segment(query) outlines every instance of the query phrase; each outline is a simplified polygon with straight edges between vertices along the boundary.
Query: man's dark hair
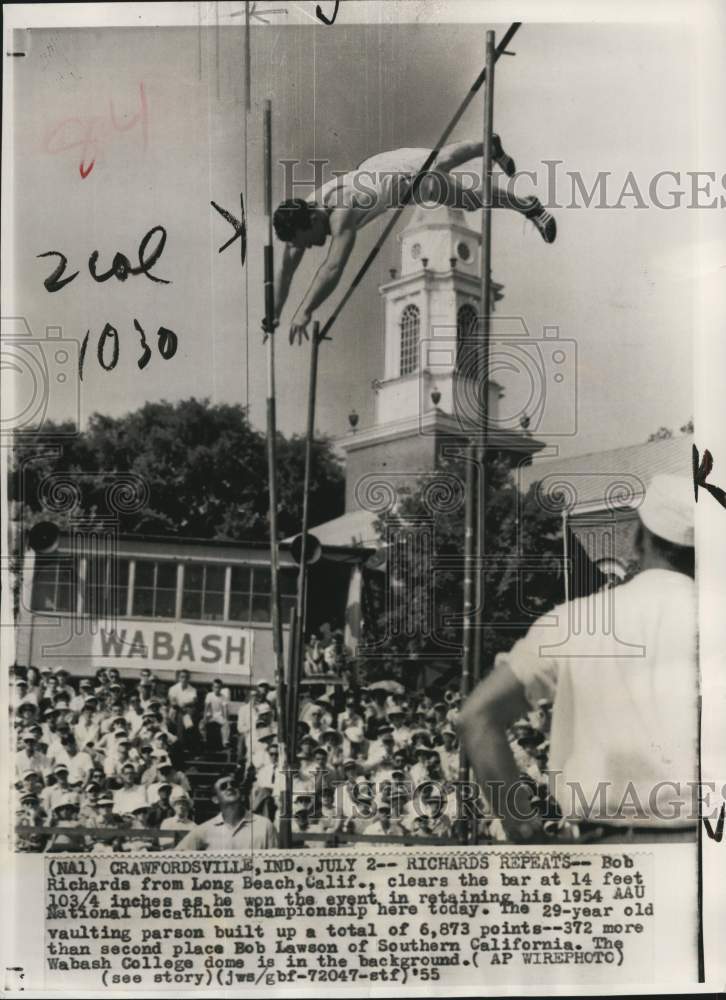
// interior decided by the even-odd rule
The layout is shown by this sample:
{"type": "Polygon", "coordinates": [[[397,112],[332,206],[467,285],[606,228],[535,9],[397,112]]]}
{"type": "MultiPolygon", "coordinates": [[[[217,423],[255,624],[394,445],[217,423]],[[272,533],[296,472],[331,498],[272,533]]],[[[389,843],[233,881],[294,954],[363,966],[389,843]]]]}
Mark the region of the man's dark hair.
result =
{"type": "Polygon", "coordinates": [[[639,522],[635,540],[635,546],[637,551],[641,552],[643,548],[644,531],[648,531],[652,547],[674,570],[695,578],[695,548],[691,546],[681,546],[664,539],[645,528],[643,524],[639,522]]]}
{"type": "Polygon", "coordinates": [[[311,213],[309,203],[299,198],[294,198],[282,202],[275,211],[273,218],[273,224],[277,237],[284,242],[290,242],[298,231],[308,229],[311,224],[311,213]]]}

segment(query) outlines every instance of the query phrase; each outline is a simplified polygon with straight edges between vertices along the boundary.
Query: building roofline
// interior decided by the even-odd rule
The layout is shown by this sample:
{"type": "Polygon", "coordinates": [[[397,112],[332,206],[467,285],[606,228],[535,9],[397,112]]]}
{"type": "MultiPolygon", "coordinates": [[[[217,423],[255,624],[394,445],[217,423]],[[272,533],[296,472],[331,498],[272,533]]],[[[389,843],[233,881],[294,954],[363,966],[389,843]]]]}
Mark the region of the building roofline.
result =
{"type": "MultiPolygon", "coordinates": [[[[431,432],[428,436],[434,437],[433,431],[437,424],[442,433],[448,433],[453,438],[468,438],[467,432],[459,424],[455,417],[441,410],[431,409],[422,417],[416,416],[380,425],[374,425],[334,438],[334,444],[346,453],[362,449],[372,443],[420,435],[423,427],[430,428],[431,432]]],[[[533,453],[545,447],[546,443],[530,434],[520,431],[504,428],[490,433],[488,437],[488,444],[490,448],[504,447],[525,452],[533,453]]]]}
{"type": "MultiPolygon", "coordinates": [[[[269,541],[255,539],[251,540],[238,540],[190,537],[175,535],[151,535],[135,533],[123,532],[115,536],[119,541],[136,545],[186,545],[197,548],[212,547],[229,550],[236,549],[250,549],[269,552],[269,541]]],[[[333,554],[341,556],[353,555],[360,547],[323,545],[323,551],[330,550],[333,554]]],[[[61,530],[60,535],[61,542],[70,538],[72,533],[66,530],[61,530]]],[[[279,541],[280,548],[284,551],[288,550],[291,539],[279,541]]],[[[315,534],[315,525],[309,531],[315,534]]],[[[74,534],[83,536],[82,531],[74,534]]]]}
{"type": "Polygon", "coordinates": [[[444,271],[420,268],[420,270],[392,279],[378,286],[378,292],[382,294],[405,286],[423,278],[430,281],[441,281],[458,278],[478,289],[480,288],[480,279],[478,275],[468,273],[457,268],[450,268],[444,271]]]}

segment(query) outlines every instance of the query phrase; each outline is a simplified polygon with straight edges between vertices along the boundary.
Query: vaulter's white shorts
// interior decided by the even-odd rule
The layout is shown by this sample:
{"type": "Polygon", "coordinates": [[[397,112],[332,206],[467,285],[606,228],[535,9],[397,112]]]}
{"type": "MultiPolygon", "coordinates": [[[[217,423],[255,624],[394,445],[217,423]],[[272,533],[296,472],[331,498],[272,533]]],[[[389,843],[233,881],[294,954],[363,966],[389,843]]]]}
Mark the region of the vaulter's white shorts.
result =
{"type": "Polygon", "coordinates": [[[358,225],[362,227],[389,210],[397,208],[401,203],[402,193],[412,181],[432,151],[425,148],[402,148],[381,153],[366,159],[354,170],[323,185],[315,200],[330,208],[354,207],[362,210],[363,214],[358,225]]]}

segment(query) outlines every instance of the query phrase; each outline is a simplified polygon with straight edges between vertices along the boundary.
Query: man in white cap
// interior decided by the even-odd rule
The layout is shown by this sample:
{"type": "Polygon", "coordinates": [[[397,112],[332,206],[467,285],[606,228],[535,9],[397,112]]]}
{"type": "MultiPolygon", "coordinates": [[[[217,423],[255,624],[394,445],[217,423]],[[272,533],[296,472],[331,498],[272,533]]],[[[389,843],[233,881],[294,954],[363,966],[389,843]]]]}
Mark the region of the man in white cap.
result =
{"type": "MultiPolygon", "coordinates": [[[[196,825],[192,817],[192,800],[182,789],[178,789],[170,795],[170,803],[173,810],[173,815],[163,820],[160,825],[160,830],[175,831],[187,831],[193,829],[196,825]]],[[[169,837],[159,837],[158,841],[160,849],[173,849],[179,837],[174,837],[172,833],[169,837]]]]}
{"type": "Polygon", "coordinates": [[[460,755],[457,745],[456,733],[451,724],[447,723],[441,730],[441,735],[443,742],[443,746],[440,751],[441,770],[446,781],[455,781],[458,777],[460,755]]]}
{"type": "Polygon", "coordinates": [[[69,703],[76,696],[76,692],[69,682],[69,673],[67,669],[61,666],[57,666],[54,670],[54,674],[57,680],[57,694],[63,694],[69,703]]]}
{"type": "Polygon", "coordinates": [[[27,679],[23,677],[15,677],[13,684],[13,707],[16,711],[23,704],[33,704],[37,709],[38,703],[37,693],[29,691],[29,687],[27,679]]]}
{"type": "Polygon", "coordinates": [[[69,702],[69,706],[71,710],[76,716],[80,715],[84,707],[86,699],[91,693],[92,689],[92,683],[90,678],[82,678],[79,682],[79,689],[78,693],[74,693],[69,702]]]}
{"type": "Polygon", "coordinates": [[[694,494],[690,478],[662,474],[652,478],[640,509],[637,542],[641,571],[627,583],[560,606],[536,622],[508,653],[498,653],[493,669],[463,705],[460,722],[462,736],[480,784],[502,781],[505,793],[494,803],[512,840],[538,840],[541,821],[532,811],[530,789],[521,779],[505,734],[509,725],[544,698],[553,700],[549,755],[550,787],[564,815],[592,838],[612,837],[622,840],[692,840],[696,826],[691,782],[696,782],[697,699],[696,610],[694,574],[694,494]]]}
{"type": "Polygon", "coordinates": [[[42,789],[39,796],[41,804],[48,815],[51,815],[54,809],[58,807],[72,791],[69,784],[69,768],[63,763],[59,763],[53,769],[52,773],[56,783],[47,786],[42,789]]]}
{"type": "Polygon", "coordinates": [[[379,798],[376,804],[375,820],[366,827],[365,833],[369,836],[387,836],[396,837],[403,836],[405,832],[404,829],[397,820],[392,820],[390,800],[385,798],[379,798]]]}
{"type": "Polygon", "coordinates": [[[405,712],[401,705],[396,702],[391,696],[386,701],[385,709],[388,720],[392,727],[394,744],[398,747],[404,747],[409,743],[412,737],[412,731],[405,723],[405,712]]]}
{"type": "Polygon", "coordinates": [[[31,770],[43,776],[49,769],[50,763],[46,755],[39,750],[37,732],[30,727],[21,735],[22,749],[17,751],[15,758],[15,769],[16,779],[20,779],[26,771],[31,770]]]}
{"type": "Polygon", "coordinates": [[[90,741],[95,745],[101,737],[101,721],[98,711],[98,698],[94,695],[90,694],[85,697],[82,710],[73,731],[79,747],[84,748],[90,741]]]}

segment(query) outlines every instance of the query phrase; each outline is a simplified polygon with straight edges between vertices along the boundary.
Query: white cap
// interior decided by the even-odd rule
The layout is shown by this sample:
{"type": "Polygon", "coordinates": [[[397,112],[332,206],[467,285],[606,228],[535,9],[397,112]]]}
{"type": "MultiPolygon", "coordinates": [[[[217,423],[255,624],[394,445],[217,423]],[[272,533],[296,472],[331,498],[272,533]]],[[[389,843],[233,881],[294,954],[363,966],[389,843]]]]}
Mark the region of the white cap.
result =
{"type": "Polygon", "coordinates": [[[671,543],[683,546],[694,546],[694,494],[692,481],[688,477],[669,474],[661,474],[653,477],[647,488],[644,500],[638,511],[641,520],[645,527],[655,535],[671,543]]]}

